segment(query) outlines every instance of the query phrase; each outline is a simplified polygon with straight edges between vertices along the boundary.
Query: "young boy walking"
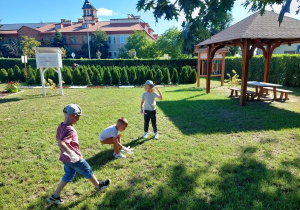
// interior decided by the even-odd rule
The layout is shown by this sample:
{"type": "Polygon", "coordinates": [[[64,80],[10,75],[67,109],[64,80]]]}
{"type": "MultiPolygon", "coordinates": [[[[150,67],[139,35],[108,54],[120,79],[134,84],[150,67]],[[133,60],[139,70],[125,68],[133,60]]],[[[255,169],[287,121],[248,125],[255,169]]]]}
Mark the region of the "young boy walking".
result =
{"type": "Polygon", "coordinates": [[[151,80],[147,80],[144,86],[145,92],[143,93],[142,98],[140,110],[141,114],[144,114],[144,133],[143,138],[147,138],[148,136],[148,131],[150,119],[152,124],[155,139],[159,138],[157,130],[156,117],[156,103],[155,98],[160,98],[158,99],[162,100],[162,95],[160,91],[156,86],[154,89],[154,85],[151,80]],[[158,94],[154,91],[157,90],[158,94]],[[144,112],[143,109],[143,104],[144,106],[144,112]]]}
{"type": "Polygon", "coordinates": [[[119,158],[126,158],[126,156],[122,154],[120,150],[124,150],[127,154],[133,154],[132,149],[126,147],[121,144],[121,135],[117,133],[120,131],[120,132],[124,131],[127,127],[128,126],[128,122],[126,118],[122,117],[121,118],[117,120],[117,123],[106,128],[100,135],[100,142],[103,144],[113,144],[114,146],[114,151],[113,156],[118,159],[119,158]]]}
{"type": "Polygon", "coordinates": [[[103,181],[98,181],[93,172],[89,164],[84,160],[79,147],[78,135],[76,131],[73,126],[75,124],[79,121],[79,117],[82,115],[82,111],[79,105],[73,104],[69,104],[63,109],[65,120],[58,127],[56,137],[60,151],[60,159],[64,165],[64,169],[65,173],[55,191],[50,198],[46,198],[49,203],[62,204],[63,200],[59,197],[61,192],[68,182],[71,182],[74,177],[76,172],[83,175],[87,179],[95,186],[96,191],[101,191],[110,185],[110,179],[103,181]]]}

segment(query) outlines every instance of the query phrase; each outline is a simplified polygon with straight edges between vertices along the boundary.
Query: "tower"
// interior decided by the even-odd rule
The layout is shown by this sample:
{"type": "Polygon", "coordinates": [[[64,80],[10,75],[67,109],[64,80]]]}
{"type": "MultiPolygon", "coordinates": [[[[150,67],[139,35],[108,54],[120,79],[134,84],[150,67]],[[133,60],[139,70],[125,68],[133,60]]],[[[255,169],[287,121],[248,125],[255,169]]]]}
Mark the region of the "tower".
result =
{"type": "Polygon", "coordinates": [[[93,23],[98,22],[97,11],[97,9],[87,0],[85,0],[84,4],[82,8],[83,12],[83,16],[84,22],[89,23],[93,23]]]}

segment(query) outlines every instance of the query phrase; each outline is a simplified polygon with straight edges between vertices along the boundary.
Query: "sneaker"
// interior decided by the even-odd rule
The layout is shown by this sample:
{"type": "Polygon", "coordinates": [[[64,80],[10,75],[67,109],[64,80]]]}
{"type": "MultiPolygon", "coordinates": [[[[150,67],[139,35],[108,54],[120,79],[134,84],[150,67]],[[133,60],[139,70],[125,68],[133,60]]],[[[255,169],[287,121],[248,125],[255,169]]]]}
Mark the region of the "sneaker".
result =
{"type": "Polygon", "coordinates": [[[146,131],[143,136],[144,139],[148,137],[148,133],[146,131]]]}
{"type": "Polygon", "coordinates": [[[102,191],[108,187],[110,185],[111,181],[112,180],[108,179],[104,181],[100,181],[98,187],[96,187],[96,191],[102,191]]]}
{"type": "Polygon", "coordinates": [[[157,132],[155,134],[154,132],[154,137],[155,139],[159,139],[159,136],[157,132]]]}
{"type": "Polygon", "coordinates": [[[47,198],[47,202],[55,204],[63,204],[64,202],[60,197],[54,198],[53,195],[49,198],[47,198]]]}
{"type": "Polygon", "coordinates": [[[121,153],[120,151],[119,154],[115,154],[114,157],[117,159],[122,158],[126,158],[126,156],[121,153]]]}

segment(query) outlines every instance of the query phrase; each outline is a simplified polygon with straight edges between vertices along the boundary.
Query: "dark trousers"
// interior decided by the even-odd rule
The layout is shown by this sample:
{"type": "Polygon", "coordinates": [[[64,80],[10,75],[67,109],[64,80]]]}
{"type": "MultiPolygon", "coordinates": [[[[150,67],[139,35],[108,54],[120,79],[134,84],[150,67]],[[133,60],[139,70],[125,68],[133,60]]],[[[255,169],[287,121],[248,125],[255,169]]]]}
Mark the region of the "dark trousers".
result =
{"type": "Polygon", "coordinates": [[[144,132],[148,132],[150,118],[151,120],[151,121],[154,132],[155,134],[157,131],[156,116],[156,110],[151,111],[149,110],[145,110],[144,115],[144,132]]]}

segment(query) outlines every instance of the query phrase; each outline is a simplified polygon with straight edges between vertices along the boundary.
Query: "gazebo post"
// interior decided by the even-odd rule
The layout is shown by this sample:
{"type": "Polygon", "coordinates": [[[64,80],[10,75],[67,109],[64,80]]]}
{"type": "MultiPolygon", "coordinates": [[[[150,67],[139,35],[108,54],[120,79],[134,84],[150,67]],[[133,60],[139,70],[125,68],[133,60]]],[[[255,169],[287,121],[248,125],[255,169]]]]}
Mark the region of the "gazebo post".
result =
{"type": "Polygon", "coordinates": [[[198,56],[197,71],[197,87],[200,87],[200,62],[201,64],[200,57],[200,52],[198,52],[198,56]]]}
{"type": "Polygon", "coordinates": [[[269,74],[269,70],[271,57],[270,53],[271,49],[271,45],[269,43],[266,47],[266,55],[264,56],[265,58],[265,65],[264,78],[264,82],[268,83],[266,82],[268,82],[269,74]]]}
{"type": "Polygon", "coordinates": [[[224,80],[225,66],[225,53],[222,53],[222,65],[221,80],[221,86],[224,86],[224,80]]]}
{"type": "Polygon", "coordinates": [[[211,57],[211,53],[212,49],[211,45],[208,45],[207,50],[207,68],[206,83],[206,93],[210,93],[210,84],[211,72],[212,68],[211,57]]]}
{"type": "Polygon", "coordinates": [[[246,94],[247,88],[248,74],[249,64],[250,56],[250,52],[249,48],[250,44],[248,39],[245,39],[243,44],[242,53],[243,64],[242,69],[242,78],[241,91],[240,104],[241,106],[245,106],[246,104],[246,94]]]}

